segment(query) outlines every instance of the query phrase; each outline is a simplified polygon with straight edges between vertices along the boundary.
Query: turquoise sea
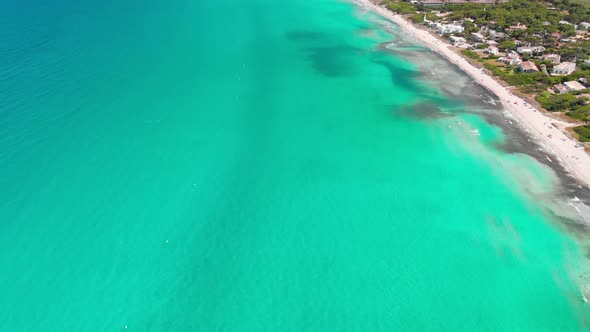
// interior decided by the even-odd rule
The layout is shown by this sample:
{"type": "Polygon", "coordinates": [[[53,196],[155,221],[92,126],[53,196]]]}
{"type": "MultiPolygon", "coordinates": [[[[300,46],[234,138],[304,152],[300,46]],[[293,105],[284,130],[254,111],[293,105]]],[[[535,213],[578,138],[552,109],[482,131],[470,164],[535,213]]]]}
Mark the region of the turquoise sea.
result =
{"type": "Polygon", "coordinates": [[[0,331],[574,331],[590,329],[590,313],[582,298],[588,270],[584,236],[574,230],[584,216],[567,210],[573,194],[564,189],[564,180],[548,167],[512,147],[527,140],[498,125],[504,117],[492,98],[457,70],[392,25],[350,3],[337,0],[157,1],[4,0],[0,4],[0,311],[0,331]]]}

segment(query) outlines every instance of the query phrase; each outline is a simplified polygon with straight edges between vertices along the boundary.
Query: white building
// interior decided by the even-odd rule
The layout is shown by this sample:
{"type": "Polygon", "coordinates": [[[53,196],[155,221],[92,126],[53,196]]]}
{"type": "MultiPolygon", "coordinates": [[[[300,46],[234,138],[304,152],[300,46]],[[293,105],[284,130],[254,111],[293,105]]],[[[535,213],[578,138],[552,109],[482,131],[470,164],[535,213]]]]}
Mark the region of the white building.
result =
{"type": "Polygon", "coordinates": [[[510,52],[507,56],[501,57],[496,61],[498,61],[506,64],[509,65],[517,66],[521,64],[522,62],[522,60],[518,54],[514,52],[510,52]]]}
{"type": "Polygon", "coordinates": [[[526,73],[530,73],[539,72],[539,70],[536,65],[536,64],[530,61],[526,61],[519,64],[519,70],[526,73]]]}
{"type": "Polygon", "coordinates": [[[491,46],[487,48],[483,51],[491,55],[493,55],[495,56],[499,54],[499,50],[498,48],[494,46],[491,46]]]}
{"type": "Polygon", "coordinates": [[[439,24],[437,27],[437,33],[440,34],[445,34],[460,33],[464,31],[464,27],[460,25],[456,24],[439,24]]]}
{"type": "Polygon", "coordinates": [[[552,75],[569,75],[575,71],[576,69],[576,64],[571,62],[564,62],[552,68],[552,75]]]}
{"type": "Polygon", "coordinates": [[[590,23],[588,22],[582,22],[578,25],[582,28],[586,30],[589,30],[590,28],[590,23]]]}
{"type": "Polygon", "coordinates": [[[476,32],[472,33],[471,32],[471,36],[473,40],[477,42],[481,42],[485,39],[483,35],[479,33],[474,33],[476,32]]]}
{"type": "Polygon", "coordinates": [[[563,84],[558,84],[553,86],[553,91],[559,94],[564,94],[569,92],[567,86],[566,86],[563,84]]]}
{"type": "Polygon", "coordinates": [[[569,81],[562,84],[558,84],[553,87],[554,92],[559,93],[557,94],[562,94],[575,91],[580,91],[586,89],[586,87],[580,83],[576,81],[569,81]]]}
{"type": "Polygon", "coordinates": [[[561,59],[560,55],[556,54],[548,54],[544,56],[543,59],[548,61],[555,65],[559,64],[561,59]]]}
{"type": "Polygon", "coordinates": [[[453,36],[453,35],[448,38],[450,39],[452,43],[457,44],[461,44],[466,43],[466,39],[462,37],[453,36]]]}
{"type": "Polygon", "coordinates": [[[497,40],[503,39],[507,37],[507,35],[506,34],[502,32],[498,32],[494,30],[489,30],[488,32],[488,36],[490,39],[497,40]]]}
{"type": "Polygon", "coordinates": [[[520,54],[532,54],[534,51],[532,47],[524,46],[526,47],[519,47],[517,48],[517,52],[520,54]]]}
{"type": "Polygon", "coordinates": [[[586,89],[586,87],[579,82],[577,81],[569,81],[564,83],[563,83],[568,89],[570,91],[578,91],[586,89]]]}

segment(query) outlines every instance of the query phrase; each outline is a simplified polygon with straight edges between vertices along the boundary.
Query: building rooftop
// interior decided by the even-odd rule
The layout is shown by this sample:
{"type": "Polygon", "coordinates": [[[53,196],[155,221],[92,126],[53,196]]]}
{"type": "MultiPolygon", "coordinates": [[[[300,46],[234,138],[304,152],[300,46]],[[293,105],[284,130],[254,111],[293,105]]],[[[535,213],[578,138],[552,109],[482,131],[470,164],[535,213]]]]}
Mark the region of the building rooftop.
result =
{"type": "Polygon", "coordinates": [[[568,92],[568,88],[564,85],[562,84],[558,84],[553,86],[554,91],[558,92],[559,93],[564,93],[568,92]]]}
{"type": "Polygon", "coordinates": [[[576,68],[576,64],[572,62],[564,62],[560,64],[555,66],[554,68],[556,69],[565,70],[570,69],[574,69],[576,68]]]}
{"type": "Polygon", "coordinates": [[[511,31],[512,30],[522,30],[527,29],[526,25],[523,25],[519,23],[520,24],[514,25],[516,26],[511,26],[505,30],[511,31]]]}
{"type": "Polygon", "coordinates": [[[580,83],[581,82],[573,81],[569,81],[564,83],[564,85],[571,91],[577,91],[586,89],[587,88],[580,83]]]}
{"type": "Polygon", "coordinates": [[[538,71],[538,69],[534,62],[528,61],[524,61],[518,66],[520,67],[522,71],[538,71]]]}

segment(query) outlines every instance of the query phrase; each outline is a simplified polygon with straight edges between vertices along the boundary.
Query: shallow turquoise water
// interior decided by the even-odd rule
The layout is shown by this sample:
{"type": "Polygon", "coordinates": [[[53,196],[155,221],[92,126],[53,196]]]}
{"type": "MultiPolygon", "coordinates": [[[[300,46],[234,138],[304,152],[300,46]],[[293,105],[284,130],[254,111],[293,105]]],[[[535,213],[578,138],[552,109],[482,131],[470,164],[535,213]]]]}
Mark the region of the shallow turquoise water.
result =
{"type": "Polygon", "coordinates": [[[334,0],[236,1],[108,1],[84,3],[63,0],[51,3],[32,0],[0,4],[0,51],[5,54],[0,63],[0,166],[0,331],[581,331],[588,328],[587,309],[581,302],[577,277],[584,258],[574,240],[545,209],[537,194],[551,192],[557,181],[550,171],[527,156],[502,152],[495,145],[507,138],[477,115],[457,111],[467,107],[467,100],[452,98],[420,73],[427,55],[407,58],[380,50],[379,43],[403,39],[398,32],[386,33],[373,15],[364,14],[352,5],[334,0]],[[417,117],[415,104],[425,102],[445,111],[447,116],[417,117]]]}

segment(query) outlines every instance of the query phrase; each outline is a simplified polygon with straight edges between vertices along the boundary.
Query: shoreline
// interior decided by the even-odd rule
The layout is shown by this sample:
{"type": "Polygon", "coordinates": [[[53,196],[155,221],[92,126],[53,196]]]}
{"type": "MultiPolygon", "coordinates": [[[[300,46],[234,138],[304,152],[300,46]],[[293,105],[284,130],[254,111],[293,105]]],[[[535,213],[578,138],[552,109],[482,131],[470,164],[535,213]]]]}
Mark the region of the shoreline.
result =
{"type": "Polygon", "coordinates": [[[509,89],[501,84],[494,78],[473,65],[462,56],[449,48],[450,44],[442,41],[428,31],[420,29],[400,15],[396,14],[385,8],[375,4],[368,0],[355,0],[356,4],[365,9],[369,10],[394,23],[417,40],[455,65],[477,83],[492,93],[501,101],[504,111],[510,114],[531,137],[544,149],[555,158],[568,174],[574,178],[587,189],[590,188],[590,156],[583,149],[575,148],[577,142],[564,133],[565,129],[572,125],[544,114],[521,98],[511,93],[509,89]]]}

